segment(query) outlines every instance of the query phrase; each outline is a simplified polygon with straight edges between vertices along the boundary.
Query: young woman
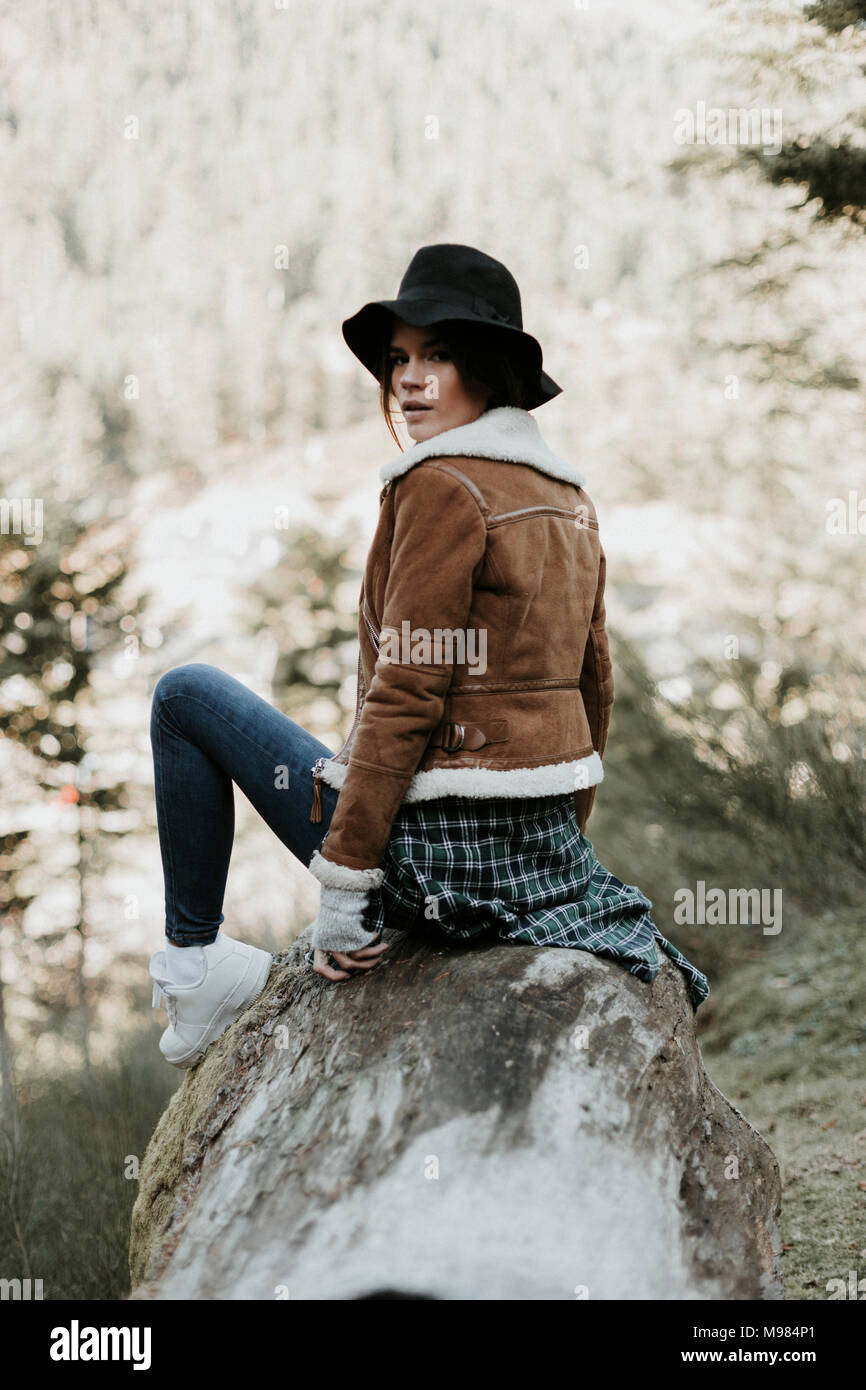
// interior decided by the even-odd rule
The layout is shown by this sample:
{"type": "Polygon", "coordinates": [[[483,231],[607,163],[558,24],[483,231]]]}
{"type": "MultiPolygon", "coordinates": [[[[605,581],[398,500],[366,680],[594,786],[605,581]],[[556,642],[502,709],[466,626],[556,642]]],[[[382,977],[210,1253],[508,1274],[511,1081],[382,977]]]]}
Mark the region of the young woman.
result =
{"type": "Polygon", "coordinates": [[[384,925],[432,932],[442,942],[479,938],[582,949],[618,960],[635,976],[652,981],[659,968],[658,944],[679,966],[694,1010],[709,993],[706,979],[658,932],[646,896],[601,867],[584,832],[599,781],[614,694],[604,608],[605,563],[595,510],[578,472],[547,446],[530,411],[562,390],[542,369],[542,347],[523,330],[519,287],[504,265],[470,246],[424,246],[413,257],[394,300],[370,302],[342,325],[347,345],[380,382],[380,404],[396,443],[392,414],[395,401],[414,444],[381,470],[380,517],[369,553],[360,601],[358,694],[353,728],[338,754],[215,667],[194,663],[169,670],[156,684],[151,723],[158,825],[166,891],[166,945],[151,961],[155,1001],[165,999],[170,1019],[159,1047],[173,1064],[188,1068],[263,989],[272,961],[268,953],[219,932],[233,836],[233,782],[238,785],[278,836],[318,877],[323,889],[307,960],[324,979],[343,981],[382,962],[384,925]]]}

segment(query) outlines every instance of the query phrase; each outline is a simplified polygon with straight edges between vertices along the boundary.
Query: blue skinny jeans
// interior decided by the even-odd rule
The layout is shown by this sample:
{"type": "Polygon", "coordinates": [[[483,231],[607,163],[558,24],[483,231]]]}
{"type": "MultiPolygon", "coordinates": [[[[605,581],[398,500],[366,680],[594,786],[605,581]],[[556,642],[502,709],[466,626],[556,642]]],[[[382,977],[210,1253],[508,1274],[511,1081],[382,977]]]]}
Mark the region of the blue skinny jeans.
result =
{"type": "Polygon", "coordinates": [[[190,663],[169,670],[157,681],[152,700],[150,733],[153,756],[158,830],[165,885],[165,932],[171,942],[183,946],[208,944],[215,940],[224,918],[222,908],[234,836],[234,782],[291,853],[307,865],[326,835],[339,793],[322,782],[322,821],[310,822],[313,791],[311,768],[317,758],[333,756],[329,748],[236,679],[210,664],[190,663]]]}

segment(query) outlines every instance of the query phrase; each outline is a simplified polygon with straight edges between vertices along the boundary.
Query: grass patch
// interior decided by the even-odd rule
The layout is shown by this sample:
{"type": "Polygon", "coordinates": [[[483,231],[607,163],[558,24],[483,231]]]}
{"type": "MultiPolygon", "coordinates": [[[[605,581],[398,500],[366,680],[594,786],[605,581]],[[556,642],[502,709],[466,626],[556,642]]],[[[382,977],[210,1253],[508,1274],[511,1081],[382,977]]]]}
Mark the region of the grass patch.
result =
{"type": "Polygon", "coordinates": [[[159,1030],[152,1024],[123,1039],[113,1062],[57,1077],[22,1078],[17,1123],[6,1115],[0,1136],[0,1267],[3,1277],[42,1279],[45,1300],[106,1300],[122,1298],[129,1292],[128,1255],[130,1216],[138,1188],[135,1160],[141,1160],[158,1118],[182,1077],[166,1064],[156,1046],[159,1030]]]}
{"type": "Polygon", "coordinates": [[[827,911],[776,953],[772,971],[755,964],[738,969],[725,980],[701,1037],[701,1048],[708,1074],[773,1146],[782,1172],[783,1202],[780,1226],[785,1246],[783,1265],[786,1299],[827,1299],[829,1279],[847,1279],[851,1269],[866,1277],[866,1153],[866,1013],[862,984],[866,974],[866,940],[862,914],[827,911]]]}

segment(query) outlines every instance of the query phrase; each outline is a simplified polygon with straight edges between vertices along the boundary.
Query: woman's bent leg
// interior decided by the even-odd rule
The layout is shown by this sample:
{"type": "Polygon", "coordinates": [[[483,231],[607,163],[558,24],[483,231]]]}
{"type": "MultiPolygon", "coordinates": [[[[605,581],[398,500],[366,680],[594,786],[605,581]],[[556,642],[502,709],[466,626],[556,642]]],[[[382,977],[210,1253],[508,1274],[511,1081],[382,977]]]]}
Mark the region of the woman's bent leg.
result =
{"type": "Polygon", "coordinates": [[[166,936],[178,946],[206,945],[215,940],[223,920],[222,907],[234,835],[234,796],[232,783],[236,783],[280,840],[306,865],[326,834],[339,792],[322,783],[322,821],[310,822],[313,791],[311,768],[316,758],[332,756],[325,745],[234,678],[209,664],[191,663],[167,671],[157,683],[153,696],[151,721],[158,831],[165,882],[166,936]]]}

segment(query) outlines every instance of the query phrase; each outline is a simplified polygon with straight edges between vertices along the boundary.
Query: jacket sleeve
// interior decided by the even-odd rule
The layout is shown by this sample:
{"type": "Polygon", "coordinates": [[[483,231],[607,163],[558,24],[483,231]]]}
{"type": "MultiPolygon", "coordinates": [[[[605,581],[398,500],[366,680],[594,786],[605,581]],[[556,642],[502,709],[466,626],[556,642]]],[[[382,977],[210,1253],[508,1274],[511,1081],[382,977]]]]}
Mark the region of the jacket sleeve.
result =
{"type": "MultiPolygon", "coordinates": [[[[597,589],[580,678],[580,689],[589,724],[594,748],[601,758],[605,749],[614,697],[614,682],[607,635],[604,596],[606,573],[606,558],[601,549],[597,589]]],[[[596,785],[575,791],[575,802],[580,830],[584,830],[594,805],[596,785]]]]}
{"type": "MultiPolygon", "coordinates": [[[[454,668],[446,645],[439,654],[430,650],[431,664],[403,660],[402,641],[398,660],[380,655],[363,705],[346,772],[328,832],[309,867],[325,886],[335,881],[333,866],[343,866],[339,886],[351,892],[353,877],[344,871],[355,871],[361,892],[371,884],[370,870],[381,880],[381,864],[393,821],[434,729],[441,722],[454,668]]],[[[396,480],[394,498],[394,528],[381,625],[382,631],[402,635],[405,623],[410,633],[422,628],[433,639],[436,629],[465,630],[471,609],[473,585],[486,553],[487,525],[474,497],[459,480],[434,468],[418,466],[396,480]]]]}

